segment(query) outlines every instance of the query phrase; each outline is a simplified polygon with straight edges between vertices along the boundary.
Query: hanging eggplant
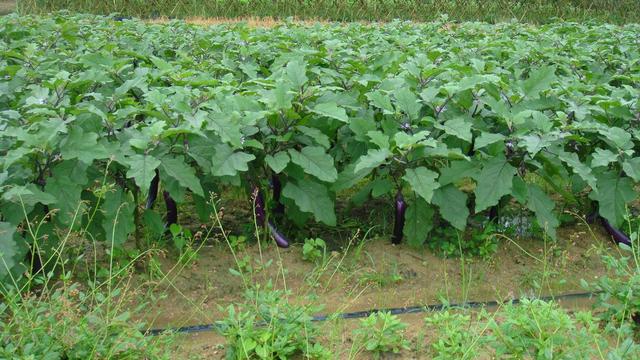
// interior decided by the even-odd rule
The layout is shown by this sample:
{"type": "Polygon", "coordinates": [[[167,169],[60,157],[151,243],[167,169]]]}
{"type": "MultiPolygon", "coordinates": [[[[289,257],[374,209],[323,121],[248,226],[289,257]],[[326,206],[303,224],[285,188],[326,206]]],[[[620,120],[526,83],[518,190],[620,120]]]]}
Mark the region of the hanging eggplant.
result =
{"type": "Polygon", "coordinates": [[[159,182],[159,173],[157,169],[156,169],[154,178],[151,180],[147,201],[145,207],[145,209],[151,209],[157,197],[159,182]]]}
{"type": "Polygon", "coordinates": [[[391,239],[393,244],[400,244],[403,237],[403,230],[405,222],[406,203],[403,197],[401,190],[398,190],[395,200],[395,217],[393,234],[391,239]]]}
{"type": "Polygon", "coordinates": [[[275,204],[273,212],[280,215],[284,214],[284,205],[280,201],[282,186],[280,180],[278,176],[274,174],[271,178],[272,193],[272,197],[275,204]]]}
{"type": "Polygon", "coordinates": [[[166,206],[166,216],[165,220],[167,228],[172,224],[177,224],[178,218],[177,204],[167,191],[164,191],[163,194],[166,206]]]}
{"type": "Polygon", "coordinates": [[[621,231],[610,224],[609,221],[602,217],[600,217],[601,222],[608,233],[616,243],[620,244],[624,244],[630,247],[633,245],[629,237],[621,231]]]}
{"type": "Polygon", "coordinates": [[[289,247],[289,243],[288,241],[283,234],[279,232],[275,226],[270,222],[268,222],[268,226],[269,230],[275,241],[278,247],[284,248],[288,248],[289,247]]]}
{"type": "Polygon", "coordinates": [[[254,185],[252,190],[252,194],[253,206],[255,210],[255,215],[258,226],[262,227],[265,225],[266,217],[264,198],[261,191],[258,187],[254,185]]]}

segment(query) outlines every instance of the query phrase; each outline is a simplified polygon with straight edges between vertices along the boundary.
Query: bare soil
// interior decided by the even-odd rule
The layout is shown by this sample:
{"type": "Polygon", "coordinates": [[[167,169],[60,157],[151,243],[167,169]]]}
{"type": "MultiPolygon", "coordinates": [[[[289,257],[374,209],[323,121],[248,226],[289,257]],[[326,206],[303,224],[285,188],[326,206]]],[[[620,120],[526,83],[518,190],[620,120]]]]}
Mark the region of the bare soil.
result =
{"type": "Polygon", "coordinates": [[[4,0],[0,0],[0,15],[5,15],[10,13],[14,11],[16,6],[16,2],[14,1],[8,0],[10,1],[4,0]]]}
{"type": "MultiPolygon", "coordinates": [[[[362,236],[355,237],[327,256],[326,266],[322,267],[302,259],[302,245],[297,243],[286,249],[279,249],[272,244],[250,245],[235,254],[238,259],[250,258],[254,267],[272,261],[272,265],[251,275],[251,282],[264,284],[270,280],[276,288],[289,290],[292,294],[282,301],[305,303],[305,295],[312,294],[317,296],[313,303],[324,305],[324,314],[447,302],[452,303],[494,300],[503,301],[522,296],[554,295],[584,291],[580,284],[581,279],[591,282],[606,273],[600,258],[602,252],[616,252],[615,248],[605,234],[596,229],[590,229],[583,224],[560,230],[558,242],[551,244],[539,240],[501,241],[498,252],[489,260],[475,259],[464,262],[459,259],[445,259],[434,255],[428,251],[418,251],[403,245],[394,246],[386,239],[379,238],[361,241],[362,236]]],[[[201,247],[197,262],[189,268],[179,269],[171,255],[161,261],[163,270],[169,274],[168,279],[151,285],[142,274],[133,281],[144,285],[147,291],[161,298],[148,307],[144,320],[153,327],[174,327],[212,323],[224,316],[220,309],[241,301],[245,287],[240,278],[229,271],[237,265],[225,242],[217,241],[201,247]]],[[[178,336],[179,353],[189,357],[222,358],[224,339],[213,331],[178,336]]],[[[320,324],[327,344],[336,353],[346,356],[352,345],[351,332],[359,323],[353,320],[340,320],[320,324]]],[[[425,334],[424,313],[400,316],[409,325],[407,333],[414,343],[424,345],[418,334],[425,334]]],[[[571,309],[591,307],[590,301],[573,301],[563,304],[571,309]]],[[[418,351],[402,354],[402,358],[421,358],[418,351]]]]}

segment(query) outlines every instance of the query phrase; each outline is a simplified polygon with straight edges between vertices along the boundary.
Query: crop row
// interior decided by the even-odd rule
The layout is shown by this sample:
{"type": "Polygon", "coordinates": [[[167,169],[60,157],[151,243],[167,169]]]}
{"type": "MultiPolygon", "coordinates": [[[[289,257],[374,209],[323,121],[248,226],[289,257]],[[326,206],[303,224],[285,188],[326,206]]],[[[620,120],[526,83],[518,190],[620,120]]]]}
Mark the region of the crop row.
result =
{"type": "Polygon", "coordinates": [[[337,193],[349,193],[357,203],[376,197],[396,198],[396,242],[402,238],[412,245],[421,246],[437,221],[464,231],[470,214],[491,214],[512,202],[531,211],[548,236],[556,238],[558,203],[587,212],[593,205],[612,226],[620,226],[640,180],[640,26],[556,24],[537,27],[514,24],[490,25],[469,22],[462,25],[394,23],[378,25],[301,26],[290,24],[269,29],[252,29],[241,26],[197,27],[178,22],[163,25],[65,14],[46,17],[7,17],[0,19],[0,214],[0,243],[8,268],[16,270],[32,239],[44,236],[53,247],[60,229],[89,231],[96,239],[121,244],[142,225],[162,232],[163,222],[175,222],[176,207],[190,200],[206,220],[208,193],[239,186],[254,197],[258,222],[287,219],[299,225],[312,220],[336,227],[335,199],[337,193]],[[37,230],[25,229],[25,220],[52,212],[56,213],[37,230]],[[166,218],[153,211],[154,199],[161,192],[170,211],[166,218]]]}

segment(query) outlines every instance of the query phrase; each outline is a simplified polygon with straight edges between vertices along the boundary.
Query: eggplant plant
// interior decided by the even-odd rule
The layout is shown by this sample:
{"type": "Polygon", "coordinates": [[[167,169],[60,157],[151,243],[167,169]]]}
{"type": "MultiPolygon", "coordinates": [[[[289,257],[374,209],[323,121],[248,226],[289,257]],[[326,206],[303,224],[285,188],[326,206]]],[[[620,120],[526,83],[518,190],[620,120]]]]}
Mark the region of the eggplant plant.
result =
{"type": "Polygon", "coordinates": [[[392,239],[421,247],[437,223],[465,231],[470,215],[500,216],[506,206],[517,204],[531,212],[548,237],[556,237],[562,207],[584,208],[587,201],[598,203],[598,213],[614,230],[621,227],[628,206],[634,202],[640,177],[640,90],[637,86],[640,70],[636,44],[640,32],[637,26],[616,27],[594,24],[559,23],[529,28],[513,23],[464,23],[444,32],[440,24],[358,24],[306,27],[292,23],[268,30],[224,26],[200,27],[178,22],[160,26],[133,20],[118,22],[109,17],[59,14],[34,18],[17,15],[0,18],[0,170],[0,227],[16,230],[0,234],[8,269],[17,273],[31,241],[18,231],[25,228],[25,219],[53,215],[43,230],[54,245],[58,230],[90,231],[96,239],[121,246],[142,227],[164,222],[153,206],[160,190],[166,203],[165,223],[178,223],[177,208],[191,201],[201,208],[212,190],[244,187],[251,196],[253,183],[263,190],[265,218],[257,220],[277,238],[282,238],[274,227],[289,223],[302,226],[311,220],[331,227],[340,225],[334,206],[338,194],[351,194],[354,204],[380,197],[389,199],[388,211],[396,213],[392,239]]]}

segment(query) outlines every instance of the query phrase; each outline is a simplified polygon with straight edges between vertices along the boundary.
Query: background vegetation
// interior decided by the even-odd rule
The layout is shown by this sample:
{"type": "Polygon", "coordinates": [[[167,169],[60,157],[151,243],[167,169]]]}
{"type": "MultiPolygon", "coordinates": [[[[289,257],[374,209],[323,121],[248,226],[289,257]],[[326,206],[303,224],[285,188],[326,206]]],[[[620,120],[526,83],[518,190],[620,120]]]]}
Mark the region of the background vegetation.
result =
{"type": "Polygon", "coordinates": [[[205,0],[119,0],[105,1],[83,0],[19,0],[18,5],[20,11],[26,13],[47,13],[51,11],[66,9],[73,11],[105,14],[117,12],[127,16],[144,17],[174,17],[178,18],[195,17],[270,17],[281,19],[294,16],[303,19],[324,19],[334,21],[388,21],[394,19],[425,21],[437,19],[443,14],[447,14],[452,21],[485,21],[489,22],[508,21],[512,19],[535,23],[546,23],[556,18],[573,21],[603,21],[617,23],[639,22],[640,16],[640,2],[633,0],[494,0],[490,1],[476,0],[427,0],[423,1],[411,0],[205,0]]]}

